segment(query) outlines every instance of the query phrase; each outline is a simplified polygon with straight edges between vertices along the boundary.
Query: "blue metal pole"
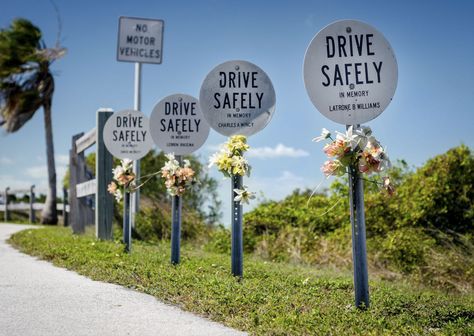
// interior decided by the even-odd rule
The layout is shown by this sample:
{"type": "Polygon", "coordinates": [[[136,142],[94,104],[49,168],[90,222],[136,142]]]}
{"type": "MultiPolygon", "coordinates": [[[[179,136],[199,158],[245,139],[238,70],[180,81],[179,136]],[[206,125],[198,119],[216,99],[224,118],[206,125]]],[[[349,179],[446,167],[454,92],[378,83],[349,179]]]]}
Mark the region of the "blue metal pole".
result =
{"type": "Polygon", "coordinates": [[[171,249],[171,264],[180,264],[180,244],[181,222],[181,196],[173,196],[172,203],[172,216],[171,249]]]}
{"type": "Polygon", "coordinates": [[[131,251],[131,235],[130,214],[130,193],[124,190],[123,219],[123,241],[125,244],[125,251],[128,253],[132,252],[131,251]]]}
{"type": "MultiPolygon", "coordinates": [[[[181,223],[181,196],[173,196],[172,201],[172,220],[171,243],[171,263],[175,265],[180,263],[180,245],[181,223]]],[[[176,160],[181,164],[181,157],[176,155],[176,160]]]]}
{"type": "Polygon", "coordinates": [[[243,277],[243,239],[242,216],[242,205],[238,202],[234,201],[236,194],[233,189],[241,189],[243,182],[243,177],[239,175],[232,175],[232,184],[231,182],[232,189],[231,191],[233,208],[232,208],[231,249],[231,263],[232,273],[234,276],[243,277]]]}
{"type": "Polygon", "coordinates": [[[357,164],[352,164],[349,168],[349,188],[350,210],[350,215],[352,231],[353,262],[354,274],[355,306],[359,308],[368,308],[370,304],[369,295],[367,261],[366,246],[366,233],[364,207],[363,180],[359,175],[357,164]]]}

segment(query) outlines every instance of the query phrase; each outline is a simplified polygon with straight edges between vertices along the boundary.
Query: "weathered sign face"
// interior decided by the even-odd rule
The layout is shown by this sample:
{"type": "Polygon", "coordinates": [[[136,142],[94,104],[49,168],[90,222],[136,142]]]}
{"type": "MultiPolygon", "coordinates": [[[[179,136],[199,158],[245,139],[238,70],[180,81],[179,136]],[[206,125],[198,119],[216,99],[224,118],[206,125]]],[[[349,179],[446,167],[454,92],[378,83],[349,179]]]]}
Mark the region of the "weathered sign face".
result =
{"type": "Polygon", "coordinates": [[[200,94],[200,105],[205,118],[213,129],[219,133],[228,136],[238,134],[251,135],[263,129],[269,122],[275,109],[275,92],[272,84],[266,73],[256,65],[245,61],[229,61],[215,67],[206,77],[201,87],[200,94]]]}
{"type": "Polygon", "coordinates": [[[119,17],[119,27],[117,53],[117,60],[120,61],[146,63],[155,63],[160,64],[162,61],[162,52],[164,21],[160,20],[126,17],[119,17]]]}
{"type": "Polygon", "coordinates": [[[360,124],[373,119],[382,113],[391,101],[396,89],[398,77],[398,69],[395,56],[390,45],[383,35],[374,28],[363,22],[352,20],[341,20],[333,23],[322,29],[313,39],[307,49],[304,61],[304,80],[307,92],[312,102],[323,115],[335,122],[348,125],[360,124]]]}
{"type": "Polygon", "coordinates": [[[153,145],[149,129],[149,120],[142,112],[133,110],[125,110],[115,113],[108,119],[104,127],[103,135],[105,144],[110,153],[117,158],[124,159],[137,160],[145,156],[149,151],[153,145]]]}
{"type": "Polygon", "coordinates": [[[164,151],[168,153],[174,153],[178,155],[190,154],[200,148],[205,142],[209,134],[210,128],[201,111],[198,100],[191,96],[183,94],[175,94],[164,98],[153,109],[150,119],[150,129],[152,138],[156,145],[164,151]]]}

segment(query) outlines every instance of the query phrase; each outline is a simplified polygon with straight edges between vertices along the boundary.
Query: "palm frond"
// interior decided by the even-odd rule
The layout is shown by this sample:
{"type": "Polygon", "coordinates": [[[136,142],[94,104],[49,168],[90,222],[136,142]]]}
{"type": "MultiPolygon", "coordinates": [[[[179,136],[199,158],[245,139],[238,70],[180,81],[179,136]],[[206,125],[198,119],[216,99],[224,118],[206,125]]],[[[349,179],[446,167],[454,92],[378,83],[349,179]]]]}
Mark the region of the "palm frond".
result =
{"type": "Polygon", "coordinates": [[[10,133],[14,132],[21,128],[34,114],[42,105],[42,100],[37,90],[27,85],[21,86],[14,82],[1,83],[0,108],[0,112],[2,119],[2,125],[5,130],[10,133]]]}

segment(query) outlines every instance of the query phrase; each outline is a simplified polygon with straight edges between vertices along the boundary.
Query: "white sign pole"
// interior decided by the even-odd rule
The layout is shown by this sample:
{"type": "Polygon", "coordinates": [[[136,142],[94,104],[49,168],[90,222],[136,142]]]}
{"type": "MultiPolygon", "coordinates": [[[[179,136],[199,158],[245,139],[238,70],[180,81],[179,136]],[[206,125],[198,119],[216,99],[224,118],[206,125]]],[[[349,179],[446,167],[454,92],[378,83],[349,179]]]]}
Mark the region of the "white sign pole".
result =
{"type": "MultiPolygon", "coordinates": [[[[134,93],[134,110],[141,111],[141,70],[142,66],[140,62],[135,62],[135,70],[134,93]]],[[[136,214],[140,209],[139,202],[140,204],[140,188],[134,193],[132,193],[130,199],[130,223],[132,228],[136,227],[135,226],[135,218],[136,214]]],[[[141,175],[140,164],[140,160],[135,160],[133,163],[133,170],[136,176],[137,180],[139,180],[141,175]]]]}
{"type": "MultiPolygon", "coordinates": [[[[119,24],[117,54],[117,60],[127,62],[135,62],[134,101],[134,110],[141,111],[141,63],[161,64],[162,60],[163,35],[164,21],[160,20],[142,18],[126,17],[119,17],[119,24]]],[[[139,210],[140,193],[138,191],[130,196],[130,221],[131,227],[135,227],[135,218],[136,214],[139,210]]],[[[140,169],[140,160],[133,161],[133,170],[139,180],[141,174],[140,169]]]]}

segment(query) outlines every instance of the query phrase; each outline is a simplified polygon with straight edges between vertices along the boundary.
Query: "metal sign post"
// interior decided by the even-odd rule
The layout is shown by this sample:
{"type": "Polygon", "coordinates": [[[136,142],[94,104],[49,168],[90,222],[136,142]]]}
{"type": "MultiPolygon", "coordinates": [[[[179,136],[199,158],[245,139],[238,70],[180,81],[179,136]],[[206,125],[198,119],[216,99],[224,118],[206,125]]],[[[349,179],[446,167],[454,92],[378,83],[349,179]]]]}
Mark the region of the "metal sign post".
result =
{"type": "MultiPolygon", "coordinates": [[[[135,70],[134,93],[134,110],[141,111],[141,63],[137,62],[135,65],[135,70]]],[[[135,219],[136,215],[139,211],[140,193],[139,188],[136,192],[131,195],[130,208],[130,215],[131,227],[135,228],[135,219]]],[[[133,163],[133,170],[136,176],[136,179],[139,180],[141,175],[140,160],[135,160],[133,163]]]]}
{"type": "MultiPolygon", "coordinates": [[[[150,117],[150,132],[153,140],[157,146],[167,153],[173,153],[180,166],[182,165],[182,155],[191,154],[202,146],[205,142],[210,132],[210,128],[203,116],[197,99],[191,96],[184,94],[174,94],[164,98],[159,102],[155,106],[150,117]]],[[[171,263],[177,265],[180,261],[181,210],[182,206],[182,198],[179,196],[173,196],[172,201],[172,221],[171,244],[171,263]]]]}
{"type": "MultiPolygon", "coordinates": [[[[160,20],[143,18],[129,17],[120,17],[119,21],[117,51],[117,60],[124,62],[135,62],[134,99],[134,110],[140,111],[141,107],[141,63],[162,64],[163,33],[164,29],[164,21],[160,20]]],[[[136,192],[132,194],[130,203],[131,227],[135,226],[135,215],[139,211],[140,193],[138,189],[136,192]]],[[[138,180],[141,176],[140,165],[140,160],[133,161],[133,170],[138,180]]]]}
{"type": "MultiPolygon", "coordinates": [[[[134,110],[124,110],[115,113],[110,116],[106,122],[103,131],[103,141],[107,149],[112,155],[121,159],[138,160],[146,155],[152,147],[153,143],[150,135],[149,126],[149,120],[142,112],[134,110]]],[[[123,225],[124,241],[127,253],[131,251],[131,230],[130,207],[130,193],[124,190],[124,212],[123,225]]]]}
{"type": "MultiPolygon", "coordinates": [[[[383,112],[392,100],[398,81],[398,65],[392,49],[389,43],[382,34],[373,27],[363,22],[354,20],[341,20],[330,24],[317,33],[309,45],[305,55],[304,64],[304,81],[307,92],[312,102],[322,115],[333,121],[347,126],[361,124],[377,117],[383,112]]],[[[369,308],[369,297],[363,187],[363,181],[359,175],[357,164],[353,164],[349,168],[350,215],[352,230],[353,260],[355,297],[355,305],[360,308],[369,308]]]]}
{"type": "Polygon", "coordinates": [[[124,193],[123,214],[123,241],[125,245],[125,251],[128,253],[132,252],[131,251],[131,233],[130,212],[130,193],[128,192],[124,189],[124,193]]]}
{"type": "MultiPolygon", "coordinates": [[[[172,220],[171,243],[171,263],[175,265],[180,263],[180,247],[181,225],[181,210],[182,206],[181,197],[176,195],[172,197],[172,220]]],[[[176,156],[175,158],[181,166],[182,162],[182,156],[176,156]]]]}
{"type": "MultiPolygon", "coordinates": [[[[206,77],[201,87],[200,94],[200,104],[205,117],[212,128],[219,133],[227,136],[238,135],[250,136],[262,130],[269,122],[275,110],[276,97],[272,82],[266,73],[256,65],[246,61],[236,60],[223,63],[215,67],[206,77]]],[[[243,250],[242,205],[234,200],[236,195],[233,189],[242,189],[242,176],[233,174],[231,183],[232,223],[231,267],[233,276],[243,277],[243,250]]]]}
{"type": "Polygon", "coordinates": [[[353,262],[353,272],[355,295],[355,306],[359,308],[368,308],[370,304],[369,299],[368,274],[366,248],[366,234],[365,221],[364,204],[363,181],[359,174],[357,164],[352,164],[349,169],[348,175],[349,177],[349,190],[350,212],[350,216],[352,232],[353,262]]]}
{"type": "Polygon", "coordinates": [[[242,225],[243,221],[242,206],[239,201],[233,201],[237,195],[233,189],[242,189],[243,183],[243,177],[240,175],[232,175],[231,192],[233,208],[232,206],[231,246],[231,271],[234,276],[243,277],[243,227],[242,225]]]}

